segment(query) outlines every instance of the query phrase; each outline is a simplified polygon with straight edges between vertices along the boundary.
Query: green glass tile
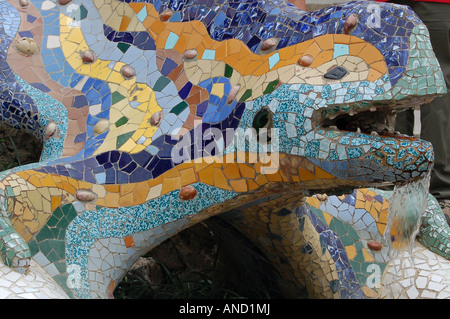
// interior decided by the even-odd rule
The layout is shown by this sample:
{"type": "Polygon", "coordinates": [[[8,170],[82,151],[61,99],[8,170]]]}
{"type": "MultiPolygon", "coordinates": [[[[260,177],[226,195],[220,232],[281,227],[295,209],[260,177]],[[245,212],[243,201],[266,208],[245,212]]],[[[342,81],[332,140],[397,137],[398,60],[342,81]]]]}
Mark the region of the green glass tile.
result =
{"type": "Polygon", "coordinates": [[[279,80],[273,80],[275,81],[270,82],[263,93],[265,94],[269,94],[273,92],[279,83],[280,83],[279,80]]]}
{"type": "Polygon", "coordinates": [[[225,77],[230,78],[232,76],[233,72],[233,68],[227,64],[225,66],[225,77]]]}
{"type": "Polygon", "coordinates": [[[116,121],[115,124],[116,127],[119,127],[127,123],[128,122],[128,118],[124,116],[123,117],[116,121]]]}
{"type": "Polygon", "coordinates": [[[161,92],[171,81],[170,79],[164,76],[161,76],[156,82],[153,89],[155,90],[153,91],[161,92]]]}
{"type": "Polygon", "coordinates": [[[247,89],[244,93],[240,99],[240,101],[244,101],[251,97],[252,95],[252,89],[247,89]]]}
{"type": "Polygon", "coordinates": [[[55,253],[56,252],[52,250],[46,257],[48,258],[51,263],[56,262],[54,261],[59,261],[61,258],[55,253]]]}
{"type": "Polygon", "coordinates": [[[329,225],[330,229],[334,230],[338,236],[342,236],[347,234],[348,230],[348,229],[345,224],[341,221],[333,217],[329,225]]]}
{"type": "Polygon", "coordinates": [[[184,101],[181,102],[171,109],[170,113],[173,113],[177,115],[181,114],[189,105],[184,101]]]}
{"type": "Polygon", "coordinates": [[[76,11],[75,10],[71,16],[74,20],[79,21],[85,19],[87,17],[88,11],[84,5],[81,5],[76,11]]]}
{"type": "Polygon", "coordinates": [[[57,218],[58,220],[64,215],[62,209],[61,211],[61,207],[59,207],[54,210],[56,211],[53,211],[52,216],[53,217],[57,218]]]}
{"type": "Polygon", "coordinates": [[[364,256],[362,251],[360,249],[360,252],[359,250],[354,258],[354,260],[359,262],[363,262],[365,261],[364,256]]]}
{"type": "Polygon", "coordinates": [[[126,53],[127,49],[128,50],[131,45],[127,43],[119,42],[117,45],[118,48],[124,53],[126,53]]]}
{"type": "Polygon", "coordinates": [[[124,99],[126,97],[121,94],[118,92],[116,91],[112,93],[112,98],[111,96],[112,104],[114,104],[124,99]]]}
{"type": "Polygon", "coordinates": [[[359,241],[360,239],[360,237],[356,231],[351,227],[349,227],[348,230],[348,235],[355,241],[359,241]]]}
{"type": "Polygon", "coordinates": [[[53,215],[52,215],[47,222],[47,224],[46,225],[50,227],[55,227],[58,223],[59,222],[58,218],[57,218],[53,215]]]}
{"type": "Polygon", "coordinates": [[[346,246],[353,245],[354,241],[348,236],[346,235],[342,235],[344,236],[340,236],[340,240],[341,239],[343,245],[346,246]]]}
{"type": "Polygon", "coordinates": [[[73,220],[77,215],[77,213],[74,207],[72,206],[74,205],[69,204],[68,207],[69,205],[69,210],[67,214],[66,213],[66,217],[69,222],[73,220]]]}
{"type": "Polygon", "coordinates": [[[35,237],[37,241],[39,244],[40,245],[42,241],[46,239],[54,237],[49,227],[45,226],[44,226],[35,237]]]}
{"type": "Polygon", "coordinates": [[[49,240],[44,240],[40,242],[39,243],[39,250],[46,256],[48,256],[52,250],[52,248],[49,240]]]}
{"type": "Polygon", "coordinates": [[[128,141],[135,132],[133,130],[132,132],[128,132],[118,136],[116,142],[116,146],[117,150],[119,148],[128,141]]]}
{"type": "Polygon", "coordinates": [[[55,266],[60,273],[62,273],[66,271],[66,264],[65,260],[61,261],[58,261],[54,263],[55,266]]]}
{"type": "Polygon", "coordinates": [[[57,240],[53,239],[49,241],[51,246],[53,247],[54,252],[60,257],[56,260],[60,260],[64,258],[65,256],[65,242],[61,240],[57,240]]]}
{"type": "Polygon", "coordinates": [[[32,256],[33,256],[39,252],[39,248],[35,239],[34,239],[29,242],[28,243],[29,248],[32,256]]]}

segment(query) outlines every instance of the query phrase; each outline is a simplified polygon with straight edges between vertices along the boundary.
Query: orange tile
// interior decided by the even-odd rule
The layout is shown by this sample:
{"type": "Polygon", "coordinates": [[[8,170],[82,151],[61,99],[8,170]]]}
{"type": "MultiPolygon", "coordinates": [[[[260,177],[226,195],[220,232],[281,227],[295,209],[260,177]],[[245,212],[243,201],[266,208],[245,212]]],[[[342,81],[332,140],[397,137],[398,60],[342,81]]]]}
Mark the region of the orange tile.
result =
{"type": "Polygon", "coordinates": [[[106,192],[117,193],[121,192],[120,191],[120,189],[121,185],[111,184],[106,184],[104,185],[106,192]]]}
{"type": "Polygon", "coordinates": [[[245,179],[240,179],[238,180],[233,180],[229,181],[230,185],[235,192],[247,192],[248,190],[247,184],[245,179]]]}
{"type": "Polygon", "coordinates": [[[384,59],[378,49],[377,49],[373,46],[369,44],[367,44],[361,51],[359,54],[360,57],[363,58],[366,63],[370,65],[371,63],[379,61],[383,61],[384,59]]]}
{"type": "Polygon", "coordinates": [[[119,207],[119,205],[120,195],[117,193],[108,192],[105,197],[105,205],[106,207],[115,208],[119,207]]]}
{"type": "MultiPolygon", "coordinates": [[[[165,29],[167,24],[158,19],[155,20],[154,20],[150,27],[151,30],[157,34],[161,34],[165,29]]],[[[167,30],[167,34],[165,38],[167,38],[167,37],[169,33],[167,30]]]]}
{"type": "Polygon", "coordinates": [[[128,194],[121,196],[119,196],[119,206],[122,207],[127,207],[134,206],[134,198],[133,193],[128,193],[128,194]]]}
{"type": "Polygon", "coordinates": [[[279,172],[276,173],[272,174],[270,174],[266,175],[268,180],[271,182],[281,182],[282,180],[282,178],[279,172]]]}
{"type": "Polygon", "coordinates": [[[133,10],[136,14],[140,12],[143,7],[144,7],[145,3],[130,3],[129,5],[133,10]]]}
{"type": "Polygon", "coordinates": [[[321,179],[334,179],[337,178],[322,169],[318,167],[315,167],[315,174],[316,178],[321,179]]]}
{"type": "Polygon", "coordinates": [[[252,166],[245,164],[239,164],[239,169],[242,176],[243,177],[247,178],[254,179],[256,174],[255,170],[252,166]]]}
{"type": "Polygon", "coordinates": [[[144,182],[140,183],[137,183],[136,188],[135,186],[133,194],[134,198],[134,205],[136,205],[144,203],[146,200],[146,198],[150,189],[148,183],[144,182]]]}
{"type": "Polygon", "coordinates": [[[383,74],[373,69],[371,69],[370,68],[369,73],[367,77],[367,81],[374,81],[382,77],[384,73],[383,74]]]}
{"type": "Polygon", "coordinates": [[[249,179],[247,180],[248,190],[251,191],[259,188],[259,185],[254,182],[253,180],[249,179]]]}
{"type": "Polygon", "coordinates": [[[55,187],[56,185],[51,175],[47,174],[46,175],[46,176],[41,179],[41,184],[46,187],[55,187]]]}
{"type": "Polygon", "coordinates": [[[182,34],[179,38],[174,48],[174,50],[178,51],[178,52],[182,53],[188,49],[187,45],[189,40],[189,35],[185,34],[182,34]]]}
{"type": "Polygon", "coordinates": [[[310,68],[315,68],[323,64],[332,60],[333,56],[333,50],[326,50],[328,51],[323,51],[317,55],[314,59],[313,63],[311,64],[310,68]]]}
{"type": "Polygon", "coordinates": [[[198,172],[199,181],[206,184],[210,185],[214,185],[213,166],[211,165],[199,171],[198,172]]]}
{"type": "Polygon", "coordinates": [[[129,184],[122,184],[120,188],[120,196],[125,196],[126,194],[133,193],[134,189],[135,191],[136,184],[131,183],[129,184]]]}
{"type": "Polygon", "coordinates": [[[40,181],[35,175],[31,175],[28,179],[28,183],[29,182],[35,186],[37,187],[41,187],[42,186],[40,181]]]}
{"type": "Polygon", "coordinates": [[[266,175],[262,174],[259,174],[256,178],[255,180],[257,184],[261,186],[266,184],[268,183],[268,179],[266,175]]]}
{"type": "Polygon", "coordinates": [[[368,43],[358,43],[354,44],[351,44],[349,47],[349,54],[353,56],[359,56],[359,53],[364,49],[367,44],[368,43]]]}
{"type": "Polygon", "coordinates": [[[334,43],[343,44],[350,44],[351,37],[349,35],[343,34],[335,34],[333,35],[334,41],[334,43]]]}
{"type": "Polygon", "coordinates": [[[325,35],[318,37],[314,39],[316,43],[317,43],[321,50],[331,50],[334,48],[334,44],[333,35],[329,34],[330,35],[325,35]]]}
{"type": "Polygon", "coordinates": [[[189,185],[198,181],[198,179],[193,167],[185,169],[184,169],[180,171],[181,177],[181,182],[182,186],[189,185]]]}
{"type": "Polygon", "coordinates": [[[164,177],[163,179],[162,190],[161,194],[166,194],[177,189],[181,188],[181,177],[168,178],[164,177]]]}
{"type": "Polygon", "coordinates": [[[307,170],[300,168],[299,167],[299,172],[300,180],[303,181],[310,181],[315,179],[315,177],[313,173],[307,170]]]}
{"type": "Polygon", "coordinates": [[[213,170],[214,186],[218,187],[219,188],[228,190],[232,190],[229,184],[228,185],[228,180],[224,175],[221,169],[219,168],[214,168],[213,170]]]}
{"type": "Polygon", "coordinates": [[[216,49],[215,58],[217,60],[222,61],[227,55],[227,41],[222,41],[224,42],[220,42],[216,49]]]}
{"type": "Polygon", "coordinates": [[[66,181],[62,181],[62,189],[66,191],[71,194],[75,194],[76,190],[74,186],[73,188],[73,185],[66,181]]]}
{"type": "Polygon", "coordinates": [[[54,196],[52,197],[51,198],[51,206],[52,212],[61,205],[62,199],[60,196],[54,196]]]}
{"type": "Polygon", "coordinates": [[[129,248],[135,246],[135,244],[132,236],[126,236],[125,238],[124,236],[124,241],[127,248],[129,248]]]}
{"type": "Polygon", "coordinates": [[[126,31],[131,20],[131,18],[127,16],[123,15],[125,16],[122,16],[122,20],[119,28],[119,31],[126,31]]]}
{"type": "Polygon", "coordinates": [[[239,169],[236,163],[231,163],[227,165],[223,170],[224,175],[229,179],[237,179],[242,177],[240,173],[239,169]]]}
{"type": "Polygon", "coordinates": [[[304,55],[310,55],[314,57],[316,57],[322,50],[319,45],[315,42],[312,42],[304,52],[304,55]]]}

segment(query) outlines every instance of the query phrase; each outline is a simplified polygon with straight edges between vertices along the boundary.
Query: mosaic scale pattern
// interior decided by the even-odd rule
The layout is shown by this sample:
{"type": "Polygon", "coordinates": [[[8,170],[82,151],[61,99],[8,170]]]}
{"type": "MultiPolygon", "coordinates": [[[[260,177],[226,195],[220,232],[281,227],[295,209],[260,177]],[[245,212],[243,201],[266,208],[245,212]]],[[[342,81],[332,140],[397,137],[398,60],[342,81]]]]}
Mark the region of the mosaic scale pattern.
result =
{"type": "MultiPolygon", "coordinates": [[[[266,202],[270,208],[271,196],[281,196],[285,203],[299,202],[305,192],[353,192],[354,188],[405,182],[427,176],[434,160],[430,142],[396,134],[389,125],[389,120],[395,113],[446,93],[443,77],[429,41],[427,29],[408,7],[359,1],[305,13],[285,1],[202,1],[187,3],[182,1],[24,0],[18,2],[1,0],[0,54],[2,83],[2,122],[35,135],[45,143],[40,162],[1,173],[0,206],[2,212],[0,240],[2,261],[20,273],[27,269],[46,274],[64,291],[64,296],[80,298],[104,298],[109,296],[126,271],[138,257],[181,230],[213,215],[266,202]],[[267,129],[273,134],[265,142],[246,132],[267,129]]],[[[360,285],[362,276],[355,262],[360,262],[363,247],[356,234],[366,227],[352,231],[353,248],[347,248],[348,236],[336,230],[337,219],[332,223],[315,211],[320,207],[299,205],[294,209],[298,226],[292,231],[299,234],[306,228],[327,249],[301,248],[319,258],[333,260],[336,265],[331,275],[323,271],[313,277],[331,276],[330,297],[351,298],[372,297],[360,285]]],[[[448,229],[440,221],[438,208],[428,210],[421,238],[428,249],[448,259],[448,229]]],[[[279,232],[276,228],[266,230],[266,236],[279,232]]]]}

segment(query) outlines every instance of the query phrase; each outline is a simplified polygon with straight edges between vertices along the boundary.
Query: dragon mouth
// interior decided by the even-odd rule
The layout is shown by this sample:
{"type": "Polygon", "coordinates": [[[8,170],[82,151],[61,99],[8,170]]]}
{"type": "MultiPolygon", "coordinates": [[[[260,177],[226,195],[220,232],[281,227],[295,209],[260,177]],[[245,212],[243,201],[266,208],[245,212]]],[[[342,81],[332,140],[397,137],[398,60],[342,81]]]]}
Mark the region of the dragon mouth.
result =
{"type": "Polygon", "coordinates": [[[432,98],[419,97],[406,101],[398,102],[395,104],[381,104],[362,102],[360,104],[349,106],[332,106],[321,110],[321,116],[316,120],[317,126],[321,128],[365,134],[375,136],[414,139],[416,138],[394,131],[396,114],[406,110],[415,108],[425,103],[429,102],[432,98]]]}

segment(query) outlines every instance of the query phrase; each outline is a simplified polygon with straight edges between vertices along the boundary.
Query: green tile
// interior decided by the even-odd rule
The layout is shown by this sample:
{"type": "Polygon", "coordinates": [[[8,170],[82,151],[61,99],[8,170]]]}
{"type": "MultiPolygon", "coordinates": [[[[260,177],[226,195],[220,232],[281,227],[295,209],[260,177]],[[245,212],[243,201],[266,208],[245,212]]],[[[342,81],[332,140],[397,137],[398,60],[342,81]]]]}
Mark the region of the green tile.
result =
{"type": "Polygon", "coordinates": [[[244,101],[251,97],[252,95],[252,89],[247,89],[244,93],[240,99],[240,101],[244,101]]]}
{"type": "Polygon", "coordinates": [[[123,117],[116,121],[115,124],[116,127],[119,127],[127,123],[128,122],[128,118],[124,116],[123,117]]]}
{"type": "Polygon", "coordinates": [[[127,43],[119,42],[117,45],[118,48],[124,53],[126,53],[127,49],[128,50],[131,45],[127,43]]]}
{"type": "Polygon", "coordinates": [[[181,102],[171,109],[170,113],[173,113],[177,115],[181,114],[189,105],[184,101],[181,102]]]}
{"type": "Polygon", "coordinates": [[[135,132],[133,130],[132,132],[128,132],[118,136],[116,142],[116,146],[117,150],[119,148],[128,141],[135,132]]]}
{"type": "Polygon", "coordinates": [[[114,104],[124,99],[126,97],[121,94],[118,92],[116,91],[112,93],[112,98],[111,96],[112,101],[112,104],[114,104]]]}
{"type": "Polygon", "coordinates": [[[225,77],[229,78],[231,77],[233,73],[233,69],[230,65],[226,64],[225,67],[225,77]]]}
{"type": "Polygon", "coordinates": [[[271,82],[270,82],[263,93],[265,94],[269,94],[273,92],[276,88],[279,83],[280,83],[279,80],[275,80],[271,82]]]}
{"type": "Polygon", "coordinates": [[[153,89],[154,91],[161,92],[171,81],[170,79],[164,76],[161,76],[156,82],[153,89]]]}

